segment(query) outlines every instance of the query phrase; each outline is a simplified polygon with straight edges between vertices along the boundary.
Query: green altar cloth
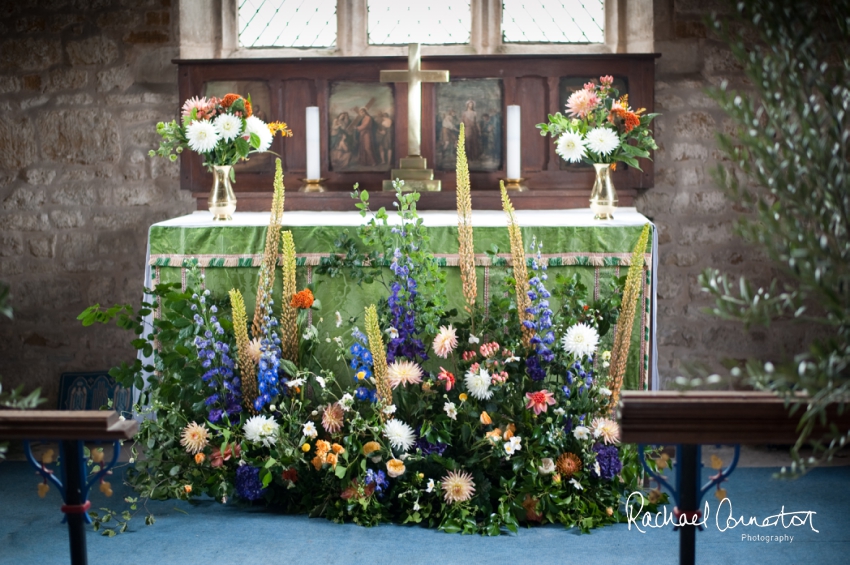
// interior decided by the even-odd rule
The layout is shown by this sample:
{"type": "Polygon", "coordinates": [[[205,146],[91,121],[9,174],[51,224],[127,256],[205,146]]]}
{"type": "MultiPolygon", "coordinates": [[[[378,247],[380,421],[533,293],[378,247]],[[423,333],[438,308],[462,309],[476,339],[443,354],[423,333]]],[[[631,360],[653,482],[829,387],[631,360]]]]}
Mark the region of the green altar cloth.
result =
{"type": "MultiPolygon", "coordinates": [[[[196,258],[205,275],[206,288],[222,297],[233,287],[242,290],[250,318],[253,311],[258,272],[265,242],[269,213],[236,213],[232,222],[212,222],[210,212],[196,212],[190,215],[158,223],[150,227],[146,268],[146,286],[186,280],[185,260],[196,258]]],[[[516,211],[516,216],[527,246],[534,235],[543,245],[543,257],[549,264],[551,285],[557,272],[578,273],[584,283],[598,296],[600,289],[630,264],[632,250],[647,219],[632,208],[623,208],[609,221],[596,221],[589,210],[516,211]]],[[[356,212],[284,212],[283,229],[292,231],[297,253],[298,288],[314,282],[316,298],[321,302],[321,311],[312,314],[312,322],[317,326],[320,341],[329,341],[349,328],[336,328],[335,312],[339,311],[343,318],[356,317],[362,328],[363,307],[386,299],[386,291],[377,284],[361,287],[341,277],[332,278],[319,276],[314,269],[329,255],[337,252],[334,243],[344,229],[356,240],[356,228],[366,221],[356,212]]],[[[655,344],[655,285],[657,258],[657,231],[653,228],[652,240],[647,250],[640,303],[633,330],[626,384],[629,389],[657,388],[655,344]]],[[[502,291],[502,283],[510,267],[510,249],[505,216],[501,211],[474,211],[472,217],[480,299],[502,291]],[[493,259],[485,253],[496,244],[499,254],[493,259]]],[[[454,212],[420,211],[430,238],[430,249],[447,271],[446,288],[450,305],[461,311],[462,292],[458,266],[457,216],[454,212]]],[[[335,364],[334,347],[330,343],[318,357],[324,364],[335,364]]],[[[274,297],[279,296],[281,277],[278,273],[274,297]]],[[[399,221],[390,211],[391,222],[399,221]]]]}

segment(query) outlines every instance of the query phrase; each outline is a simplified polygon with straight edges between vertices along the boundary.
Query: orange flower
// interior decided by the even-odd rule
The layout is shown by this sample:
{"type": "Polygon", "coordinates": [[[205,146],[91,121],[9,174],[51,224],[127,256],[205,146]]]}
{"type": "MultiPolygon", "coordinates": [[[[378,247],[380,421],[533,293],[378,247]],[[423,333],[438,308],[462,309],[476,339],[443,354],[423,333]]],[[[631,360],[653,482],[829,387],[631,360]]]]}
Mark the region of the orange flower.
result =
{"type": "Polygon", "coordinates": [[[322,455],[316,455],[312,460],[311,462],[315,469],[316,471],[320,470],[322,466],[325,462],[325,457],[322,455]]]}
{"type": "Polygon", "coordinates": [[[338,460],[338,458],[336,454],[332,453],[328,453],[325,457],[325,461],[329,464],[334,468],[336,467],[338,460]]]}
{"type": "Polygon", "coordinates": [[[203,453],[197,453],[194,458],[195,462],[199,465],[203,463],[205,459],[205,454],[203,453]]]}
{"type": "Polygon", "coordinates": [[[246,118],[252,116],[253,112],[252,111],[252,106],[250,101],[246,99],[244,101],[245,112],[244,117],[246,118]]]}
{"type": "Polygon", "coordinates": [[[488,425],[492,423],[492,419],[491,418],[486,411],[482,411],[479,418],[482,425],[488,425]]]}
{"type": "Polygon", "coordinates": [[[491,431],[486,433],[485,435],[490,441],[495,443],[500,440],[502,432],[500,428],[496,428],[491,431]]]}
{"type": "Polygon", "coordinates": [[[326,455],[330,451],[331,447],[330,443],[324,440],[316,440],[316,451],[317,455],[322,456],[326,455]]]}
{"type": "Polygon", "coordinates": [[[339,444],[338,443],[334,443],[333,445],[332,443],[331,450],[336,454],[341,454],[345,452],[345,448],[339,444]]]}
{"type": "Polygon", "coordinates": [[[515,434],[516,430],[516,426],[512,423],[508,425],[506,430],[503,435],[503,439],[506,441],[513,437],[515,434]]]}
{"type": "Polygon", "coordinates": [[[370,441],[363,445],[362,450],[363,455],[368,455],[380,449],[380,444],[374,441],[370,441]]]}
{"type": "Polygon", "coordinates": [[[623,125],[625,134],[631,131],[636,127],[640,125],[640,118],[634,112],[621,108],[613,108],[610,113],[608,118],[609,122],[615,125],[623,125]]]}
{"type": "Polygon", "coordinates": [[[221,99],[220,103],[223,108],[228,108],[233,105],[233,103],[242,98],[240,95],[232,93],[228,93],[221,99]]]}
{"type": "Polygon", "coordinates": [[[293,295],[290,305],[292,308],[296,308],[307,309],[311,307],[314,301],[314,297],[310,289],[305,289],[293,295]]]}
{"type": "Polygon", "coordinates": [[[559,456],[556,465],[558,470],[566,479],[571,477],[583,467],[581,461],[574,453],[564,453],[559,456]]]}
{"type": "Polygon", "coordinates": [[[188,494],[192,492],[192,485],[186,484],[188,485],[184,485],[184,491],[188,494]]]}

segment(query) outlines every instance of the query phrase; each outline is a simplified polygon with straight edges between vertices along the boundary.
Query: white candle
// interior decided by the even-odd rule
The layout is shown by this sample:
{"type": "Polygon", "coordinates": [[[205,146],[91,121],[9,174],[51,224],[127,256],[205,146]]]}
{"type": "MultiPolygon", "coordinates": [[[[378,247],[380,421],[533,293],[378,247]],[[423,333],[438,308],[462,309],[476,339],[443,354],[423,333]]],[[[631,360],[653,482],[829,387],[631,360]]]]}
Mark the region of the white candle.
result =
{"type": "Polygon", "coordinates": [[[506,173],[508,179],[516,179],[521,178],[520,133],[520,105],[507,105],[507,168],[506,173]]]}
{"type": "Polygon", "coordinates": [[[320,154],[319,108],[314,106],[306,108],[306,139],[307,179],[319,179],[321,175],[320,154]]]}

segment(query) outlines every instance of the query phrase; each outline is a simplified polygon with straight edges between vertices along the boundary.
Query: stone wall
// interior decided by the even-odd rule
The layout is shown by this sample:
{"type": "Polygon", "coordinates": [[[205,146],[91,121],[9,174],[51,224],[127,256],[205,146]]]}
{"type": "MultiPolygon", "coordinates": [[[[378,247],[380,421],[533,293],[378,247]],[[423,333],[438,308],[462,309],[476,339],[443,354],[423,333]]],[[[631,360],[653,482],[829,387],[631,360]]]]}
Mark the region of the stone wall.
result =
{"type": "MultiPolygon", "coordinates": [[[[173,118],[178,107],[175,67],[169,61],[178,55],[177,8],[168,0],[56,0],[12,3],[0,16],[0,183],[0,279],[12,283],[16,320],[0,320],[0,373],[7,385],[41,386],[54,407],[59,373],[66,371],[104,369],[133,356],[125,333],[108,327],[82,329],[74,318],[89,304],[135,303],[140,295],[147,226],[156,221],[190,212],[194,205],[178,187],[178,166],[146,156],[156,143],[155,122],[173,118]]],[[[659,367],[664,382],[678,375],[684,361],[715,362],[719,357],[778,356],[806,336],[780,327],[746,334],[735,324],[722,322],[700,312],[708,303],[699,290],[696,277],[707,266],[766,279],[772,269],[759,250],[743,246],[731,232],[736,208],[718,189],[710,174],[719,159],[714,140],[715,131],[728,126],[723,114],[704,92],[724,79],[744,85],[739,69],[722,45],[709,38],[701,19],[706,12],[728,6],[724,0],[655,0],[655,49],[662,54],[657,66],[656,109],[664,115],[657,120],[656,187],[642,194],[637,207],[660,227],[659,322],[659,367]]]]}
{"type": "Polygon", "coordinates": [[[809,338],[804,327],[775,324],[768,330],[760,328],[746,333],[738,323],[722,321],[701,311],[714,303],[699,288],[697,276],[706,268],[715,268],[733,275],[743,274],[762,284],[774,275],[772,265],[761,249],[744,244],[734,233],[732,224],[741,211],[719,189],[712,172],[719,165],[725,165],[715,140],[717,131],[730,131],[731,124],[726,115],[705,92],[727,79],[731,88],[747,89],[748,82],[737,62],[723,44],[715,40],[703,22],[704,16],[715,10],[723,18],[732,4],[724,0],[655,0],[655,50],[662,54],[656,66],[656,111],[662,113],[655,126],[657,141],[655,187],[645,192],[637,203],[638,209],[657,223],[660,232],[659,305],[659,372],[665,385],[682,371],[686,362],[704,363],[717,368],[721,358],[745,359],[750,357],[780,359],[800,350],[800,343],[809,338]]]}
{"type": "Polygon", "coordinates": [[[178,109],[176,68],[171,62],[179,50],[175,8],[170,0],[36,0],[5,3],[0,20],[0,279],[11,284],[15,320],[0,319],[0,374],[5,385],[41,386],[49,400],[46,407],[54,408],[61,372],[104,369],[134,356],[125,332],[110,327],[82,328],[75,317],[89,304],[138,303],[142,286],[147,227],[154,222],[192,211],[192,202],[179,187],[177,165],[148,157],[147,151],[156,144],[155,122],[172,118],[178,109]]]}

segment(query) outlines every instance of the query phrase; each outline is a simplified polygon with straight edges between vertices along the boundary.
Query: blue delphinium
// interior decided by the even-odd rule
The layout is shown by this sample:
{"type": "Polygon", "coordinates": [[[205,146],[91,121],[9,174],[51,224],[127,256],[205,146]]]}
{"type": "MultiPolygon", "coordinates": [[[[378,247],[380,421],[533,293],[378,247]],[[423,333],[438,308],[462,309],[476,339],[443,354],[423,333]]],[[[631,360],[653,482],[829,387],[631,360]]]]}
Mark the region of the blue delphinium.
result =
{"type": "Polygon", "coordinates": [[[592,448],[596,454],[596,461],[599,465],[600,472],[597,475],[595,465],[591,471],[591,475],[597,478],[601,478],[605,480],[611,480],[622,470],[622,466],[616,446],[610,445],[608,446],[596,443],[592,448]]]}
{"type": "Polygon", "coordinates": [[[530,340],[533,349],[526,362],[526,370],[532,380],[541,382],[546,376],[546,366],[554,360],[554,354],[549,347],[556,340],[552,328],[552,320],[553,314],[549,303],[550,293],[545,287],[544,283],[548,278],[546,271],[548,266],[543,262],[541,252],[543,244],[537,244],[535,237],[531,245],[532,251],[536,251],[536,256],[532,263],[532,268],[535,274],[529,281],[530,288],[527,295],[531,301],[531,306],[525,310],[532,318],[523,322],[526,327],[535,331],[535,335],[530,340]]]}
{"type": "Polygon", "coordinates": [[[373,360],[371,353],[368,348],[368,338],[356,327],[351,331],[355,341],[350,348],[349,351],[351,358],[349,365],[354,371],[353,378],[355,382],[360,385],[355,391],[355,397],[359,400],[368,400],[374,402],[378,399],[375,391],[368,388],[364,385],[371,383],[373,360]]]}
{"type": "Polygon", "coordinates": [[[263,497],[265,490],[259,477],[260,469],[249,465],[243,465],[237,468],[235,485],[237,493],[240,497],[250,501],[258,500],[263,497]]]}
{"type": "Polygon", "coordinates": [[[194,294],[192,308],[195,312],[193,319],[200,334],[196,336],[194,341],[202,367],[206,370],[201,378],[213,392],[205,399],[210,422],[217,423],[226,413],[229,417],[241,411],[241,383],[239,377],[234,374],[235,363],[230,356],[230,346],[221,339],[225,333],[216,315],[217,309],[216,305],[207,306],[208,289],[202,295],[194,294]]]}
{"type": "Polygon", "coordinates": [[[280,346],[281,342],[277,329],[278,323],[272,312],[273,300],[269,299],[265,305],[259,306],[264,309],[260,327],[261,332],[260,341],[260,349],[261,353],[259,361],[257,378],[258,384],[258,395],[254,402],[254,407],[258,412],[273,401],[271,400],[280,393],[280,382],[279,375],[281,352],[280,346]]]}

